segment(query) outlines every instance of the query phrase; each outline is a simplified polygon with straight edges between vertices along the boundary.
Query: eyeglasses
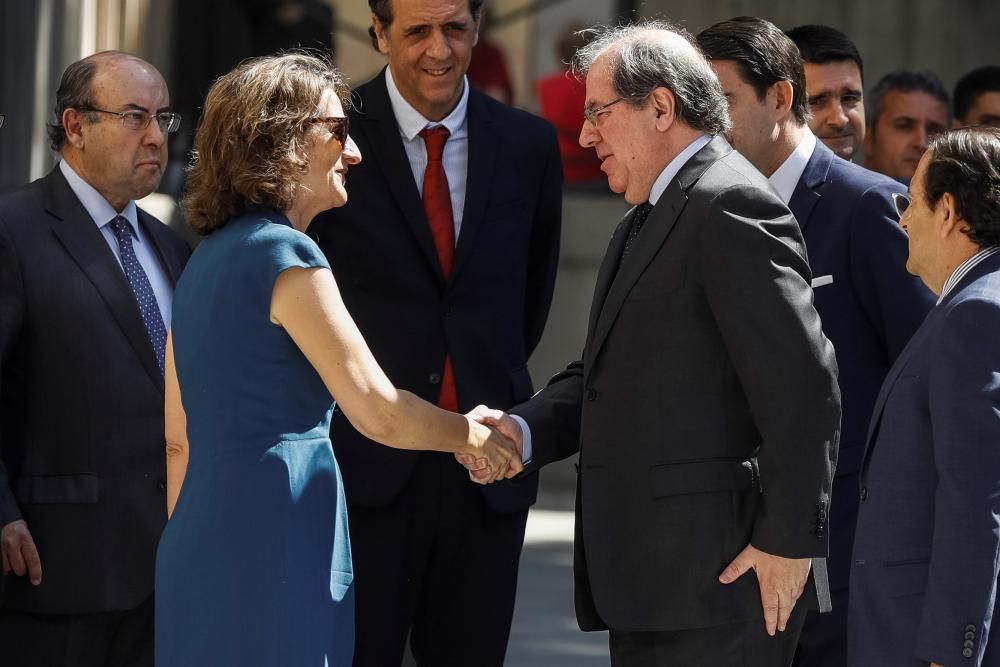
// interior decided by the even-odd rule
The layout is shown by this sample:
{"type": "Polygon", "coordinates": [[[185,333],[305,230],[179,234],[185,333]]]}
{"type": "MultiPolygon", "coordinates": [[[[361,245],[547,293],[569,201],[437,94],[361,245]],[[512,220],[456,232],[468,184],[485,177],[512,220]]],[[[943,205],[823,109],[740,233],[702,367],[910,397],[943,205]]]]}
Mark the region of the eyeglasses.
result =
{"type": "Polygon", "coordinates": [[[109,111],[92,107],[78,107],[77,110],[83,112],[97,112],[117,116],[121,121],[124,127],[129,130],[138,131],[145,130],[154,117],[162,133],[173,133],[179,129],[181,122],[180,114],[168,112],[162,112],[154,115],[145,110],[131,109],[120,112],[109,111]]]}
{"type": "Polygon", "coordinates": [[[309,119],[306,123],[315,124],[324,124],[334,137],[342,146],[346,146],[346,142],[349,134],[349,118],[346,116],[332,116],[330,117],[318,117],[309,119]]]}
{"type": "Polygon", "coordinates": [[[626,97],[619,97],[610,102],[595,108],[586,108],[584,111],[584,116],[586,120],[590,122],[592,126],[596,128],[598,123],[599,115],[615,105],[627,99],[626,97]]]}
{"type": "Polygon", "coordinates": [[[897,192],[892,192],[892,198],[896,212],[899,218],[902,218],[904,214],[908,209],[911,203],[910,197],[906,194],[897,192]]]}

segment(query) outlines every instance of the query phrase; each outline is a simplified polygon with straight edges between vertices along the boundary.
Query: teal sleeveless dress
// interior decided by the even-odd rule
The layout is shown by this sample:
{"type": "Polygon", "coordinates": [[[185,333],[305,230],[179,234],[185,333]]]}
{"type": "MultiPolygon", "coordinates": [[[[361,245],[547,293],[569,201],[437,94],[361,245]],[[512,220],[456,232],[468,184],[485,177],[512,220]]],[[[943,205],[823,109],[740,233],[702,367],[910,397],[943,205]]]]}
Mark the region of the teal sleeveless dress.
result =
{"type": "Polygon", "coordinates": [[[174,513],[161,537],[156,564],[155,650],[157,667],[347,667],[352,661],[354,630],[353,574],[343,485],[328,435],[333,402],[325,384],[286,332],[268,319],[273,286],[281,272],[291,267],[330,267],[318,247],[277,212],[258,210],[233,219],[197,246],[175,291],[172,330],[174,357],[187,419],[190,455],[185,481],[174,513]]]}

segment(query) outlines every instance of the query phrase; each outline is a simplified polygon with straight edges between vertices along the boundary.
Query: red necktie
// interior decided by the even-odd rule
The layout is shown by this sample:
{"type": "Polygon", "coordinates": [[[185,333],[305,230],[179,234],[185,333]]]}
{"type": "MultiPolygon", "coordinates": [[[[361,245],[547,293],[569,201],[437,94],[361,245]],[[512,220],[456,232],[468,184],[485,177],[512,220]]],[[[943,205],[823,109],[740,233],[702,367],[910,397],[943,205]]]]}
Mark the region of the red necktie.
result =
{"type": "MultiPolygon", "coordinates": [[[[450,191],[442,159],[444,146],[450,132],[442,126],[432,128],[426,128],[419,133],[426,145],[428,161],[424,176],[423,189],[423,203],[433,237],[440,264],[446,279],[450,274],[453,260],[455,241],[453,214],[450,191]]],[[[458,407],[454,373],[450,356],[446,354],[441,380],[441,390],[437,406],[457,413],[458,407]]]]}

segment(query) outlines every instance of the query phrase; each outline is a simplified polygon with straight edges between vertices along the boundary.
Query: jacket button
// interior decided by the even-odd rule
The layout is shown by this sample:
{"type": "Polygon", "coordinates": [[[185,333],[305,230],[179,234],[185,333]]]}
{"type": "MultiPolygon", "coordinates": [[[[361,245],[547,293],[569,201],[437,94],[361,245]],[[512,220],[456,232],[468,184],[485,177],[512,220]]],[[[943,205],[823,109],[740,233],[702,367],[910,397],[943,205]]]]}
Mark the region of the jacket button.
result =
{"type": "Polygon", "coordinates": [[[587,400],[592,402],[596,400],[598,395],[596,389],[588,389],[586,395],[587,400]]]}
{"type": "Polygon", "coordinates": [[[968,624],[970,625],[965,626],[965,632],[973,632],[973,634],[976,630],[976,626],[972,624],[968,624]]]}
{"type": "Polygon", "coordinates": [[[963,637],[967,640],[974,640],[976,635],[975,636],[975,632],[971,631],[967,631],[963,637]]]}
{"type": "Polygon", "coordinates": [[[441,375],[438,373],[431,373],[428,378],[429,382],[436,385],[441,382],[441,375]]]}
{"type": "Polygon", "coordinates": [[[867,499],[868,495],[868,490],[866,486],[862,488],[861,493],[861,500],[864,501],[867,499]]]}
{"type": "Polygon", "coordinates": [[[975,647],[975,642],[971,640],[967,640],[963,642],[963,647],[969,649],[971,649],[975,647]]]}
{"type": "Polygon", "coordinates": [[[161,492],[165,492],[167,487],[165,482],[159,482],[158,487],[161,492]]]}
{"type": "Polygon", "coordinates": [[[973,650],[970,648],[964,648],[962,652],[963,657],[967,658],[971,658],[973,655],[973,650]]]}

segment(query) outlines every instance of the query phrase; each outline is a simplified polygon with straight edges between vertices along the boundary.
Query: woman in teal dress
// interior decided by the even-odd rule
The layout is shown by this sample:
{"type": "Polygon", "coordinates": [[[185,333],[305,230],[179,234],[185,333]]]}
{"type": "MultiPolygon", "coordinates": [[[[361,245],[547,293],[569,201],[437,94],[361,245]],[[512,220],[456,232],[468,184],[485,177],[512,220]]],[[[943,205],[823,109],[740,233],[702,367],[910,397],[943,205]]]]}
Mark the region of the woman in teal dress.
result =
{"type": "Polygon", "coordinates": [[[339,74],[329,64],[301,53],[249,60],[212,85],[196,137],[185,208],[190,224],[207,238],[198,246],[177,286],[165,374],[169,521],[157,552],[155,661],[159,667],[345,667],[351,664],[353,647],[352,563],[343,486],[328,434],[333,401],[362,433],[391,447],[448,451],[484,459],[490,466],[489,481],[520,471],[511,443],[466,417],[441,410],[407,392],[395,389],[376,363],[345,308],[325,257],[303,232],[317,212],[345,204],[344,174],[362,158],[349,136],[344,109],[348,92],[339,74]]]}

